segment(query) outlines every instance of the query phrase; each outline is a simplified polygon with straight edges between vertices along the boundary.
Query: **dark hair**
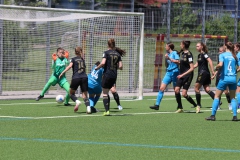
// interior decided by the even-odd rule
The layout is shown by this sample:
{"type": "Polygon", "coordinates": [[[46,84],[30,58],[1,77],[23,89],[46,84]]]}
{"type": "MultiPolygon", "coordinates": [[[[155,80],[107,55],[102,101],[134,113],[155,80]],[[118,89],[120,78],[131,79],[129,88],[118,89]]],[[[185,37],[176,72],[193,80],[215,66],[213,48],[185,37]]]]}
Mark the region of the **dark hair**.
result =
{"type": "Polygon", "coordinates": [[[63,48],[59,47],[58,49],[57,47],[57,52],[60,50],[65,50],[63,48]]]}
{"type": "Polygon", "coordinates": [[[233,43],[228,41],[228,42],[225,43],[226,48],[230,50],[232,54],[233,57],[237,60],[236,54],[234,50],[234,47],[233,43]]]}
{"type": "Polygon", "coordinates": [[[172,42],[168,42],[167,45],[171,48],[169,49],[174,50],[174,44],[172,42]]]}
{"type": "Polygon", "coordinates": [[[97,66],[101,63],[98,61],[94,64],[97,66]]]}
{"type": "Polygon", "coordinates": [[[235,46],[239,48],[238,52],[239,50],[240,52],[240,43],[238,42],[234,44],[235,46]]]}
{"type": "Polygon", "coordinates": [[[115,40],[112,38],[108,40],[108,47],[112,49],[112,50],[116,50],[122,57],[126,55],[126,51],[121,49],[121,48],[115,46],[115,40]]]}
{"type": "Polygon", "coordinates": [[[189,47],[191,43],[190,41],[184,41],[184,39],[181,43],[183,44],[185,49],[189,49],[189,47]]]}
{"type": "Polygon", "coordinates": [[[79,55],[83,58],[82,52],[82,48],[78,46],[78,47],[75,48],[75,54],[78,55],[79,55]]]}
{"type": "Polygon", "coordinates": [[[199,44],[203,47],[202,50],[204,53],[208,53],[208,50],[206,44],[205,44],[202,42],[198,42],[198,44],[199,44]]]}

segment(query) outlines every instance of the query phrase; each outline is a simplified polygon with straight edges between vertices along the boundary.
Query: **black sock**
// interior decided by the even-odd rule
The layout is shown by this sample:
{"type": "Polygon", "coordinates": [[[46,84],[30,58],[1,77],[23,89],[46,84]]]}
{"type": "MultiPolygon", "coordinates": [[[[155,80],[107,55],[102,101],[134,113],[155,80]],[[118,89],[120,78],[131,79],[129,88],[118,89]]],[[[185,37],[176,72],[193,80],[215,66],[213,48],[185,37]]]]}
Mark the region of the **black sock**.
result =
{"type": "Polygon", "coordinates": [[[178,104],[178,108],[176,109],[183,109],[181,99],[181,94],[179,93],[175,93],[176,100],[178,104]]]}
{"type": "Polygon", "coordinates": [[[227,95],[226,93],[226,98],[229,104],[230,102],[231,104],[230,96],[229,92],[227,95]]]}
{"type": "Polygon", "coordinates": [[[75,95],[75,94],[71,95],[70,94],[70,98],[75,102],[76,102],[77,98],[75,95]]]}
{"type": "Polygon", "coordinates": [[[108,96],[103,96],[103,102],[105,109],[105,111],[109,111],[109,100],[108,96]]]}
{"type": "Polygon", "coordinates": [[[188,102],[192,104],[195,108],[197,105],[192,98],[188,95],[184,98],[186,98],[188,102]]]}
{"type": "Polygon", "coordinates": [[[214,99],[215,95],[210,89],[207,93],[209,94],[212,99],[214,99]]]}
{"type": "Polygon", "coordinates": [[[110,97],[108,93],[107,97],[108,95],[108,102],[110,105],[110,97]]]}
{"type": "Polygon", "coordinates": [[[118,106],[120,105],[120,103],[119,96],[117,92],[113,93],[113,96],[118,106]]]}
{"type": "Polygon", "coordinates": [[[88,98],[86,98],[85,97],[84,102],[86,106],[86,107],[91,105],[90,104],[90,103],[88,98]]]}
{"type": "Polygon", "coordinates": [[[201,93],[199,92],[195,92],[196,94],[196,98],[197,104],[201,106],[201,93]]]}

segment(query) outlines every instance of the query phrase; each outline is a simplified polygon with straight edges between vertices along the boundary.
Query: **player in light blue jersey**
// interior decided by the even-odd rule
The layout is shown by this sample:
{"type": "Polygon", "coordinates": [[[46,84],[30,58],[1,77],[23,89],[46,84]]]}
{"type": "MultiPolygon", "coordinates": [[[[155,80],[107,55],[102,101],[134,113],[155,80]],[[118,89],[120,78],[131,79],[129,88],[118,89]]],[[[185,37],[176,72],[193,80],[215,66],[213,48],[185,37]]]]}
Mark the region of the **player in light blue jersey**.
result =
{"type": "Polygon", "coordinates": [[[219,103],[219,99],[224,90],[226,90],[227,86],[229,88],[231,103],[233,114],[232,122],[233,121],[238,121],[237,116],[237,103],[235,99],[236,90],[237,86],[237,81],[236,83],[237,77],[237,71],[239,71],[240,70],[240,66],[236,71],[237,62],[237,58],[234,50],[234,46],[231,42],[227,42],[224,46],[226,52],[223,53],[219,55],[219,63],[216,67],[217,69],[221,68],[221,73],[219,82],[217,86],[217,90],[216,91],[214,100],[212,104],[212,113],[210,117],[204,118],[207,120],[214,121],[216,120],[215,116],[218,108],[219,103]]]}
{"type": "MultiPolygon", "coordinates": [[[[228,89],[228,87],[224,92],[224,93],[226,97],[227,103],[228,101],[228,106],[229,110],[232,110],[230,96],[228,89]]],[[[219,70],[217,70],[215,74],[210,78],[213,79],[215,78],[216,75],[216,77],[215,86],[217,87],[220,77],[221,73],[221,69],[219,70]]],[[[223,46],[221,47],[219,47],[218,52],[219,55],[225,52],[225,50],[223,46]]],[[[220,108],[221,102],[221,96],[220,99],[220,103],[218,109],[222,109],[220,108]]],[[[217,64],[219,63],[219,59],[218,57],[217,64]]]]}
{"type": "MultiPolygon", "coordinates": [[[[237,109],[238,108],[237,112],[240,113],[240,77],[237,78],[239,78],[237,84],[237,91],[236,89],[237,95],[237,99],[238,105],[237,109]]],[[[234,45],[234,49],[236,53],[237,54],[238,66],[240,66],[240,43],[235,43],[234,45]]]]}
{"type": "Polygon", "coordinates": [[[103,73],[104,69],[102,68],[98,69],[100,70],[95,70],[95,69],[100,63],[98,60],[93,67],[90,74],[88,74],[88,88],[89,98],[91,110],[92,114],[93,113],[97,112],[96,108],[94,107],[99,99],[102,91],[102,87],[101,86],[103,73]]]}
{"type": "Polygon", "coordinates": [[[173,50],[174,48],[174,44],[170,42],[168,43],[167,43],[165,48],[168,53],[165,56],[167,60],[168,65],[166,74],[165,75],[162,81],[157,97],[156,102],[154,106],[150,106],[150,108],[155,110],[159,110],[159,106],[161,102],[162,98],[164,94],[164,91],[168,85],[172,82],[173,83],[173,87],[175,88],[177,80],[177,77],[179,73],[178,62],[179,64],[179,56],[177,52],[178,51],[173,50]]]}

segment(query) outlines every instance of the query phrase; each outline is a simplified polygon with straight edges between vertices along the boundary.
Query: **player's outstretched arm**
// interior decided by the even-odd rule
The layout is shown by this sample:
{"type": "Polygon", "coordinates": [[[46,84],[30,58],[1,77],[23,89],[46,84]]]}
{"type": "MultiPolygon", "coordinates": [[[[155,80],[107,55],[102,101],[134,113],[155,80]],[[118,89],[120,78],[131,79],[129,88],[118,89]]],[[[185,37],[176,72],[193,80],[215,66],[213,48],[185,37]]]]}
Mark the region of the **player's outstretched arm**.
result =
{"type": "Polygon", "coordinates": [[[95,69],[96,70],[97,70],[104,66],[106,62],[106,58],[103,58],[101,62],[95,69]]]}
{"type": "Polygon", "coordinates": [[[73,63],[71,61],[70,63],[63,72],[59,75],[59,80],[61,78],[63,74],[69,70],[71,67],[72,69],[73,63]]]}

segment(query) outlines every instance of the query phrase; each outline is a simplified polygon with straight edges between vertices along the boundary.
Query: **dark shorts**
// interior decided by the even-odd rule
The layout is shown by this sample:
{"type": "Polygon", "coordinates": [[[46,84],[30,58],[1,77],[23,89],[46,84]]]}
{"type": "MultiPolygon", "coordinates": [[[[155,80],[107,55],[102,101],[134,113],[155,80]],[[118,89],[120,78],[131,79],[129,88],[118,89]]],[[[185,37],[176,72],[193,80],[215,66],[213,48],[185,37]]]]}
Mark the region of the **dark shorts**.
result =
{"type": "Polygon", "coordinates": [[[102,82],[102,88],[109,89],[111,89],[114,85],[116,82],[116,78],[111,78],[104,76],[103,75],[102,82]]]}
{"type": "Polygon", "coordinates": [[[88,78],[86,77],[84,78],[82,78],[72,79],[71,83],[70,88],[74,90],[78,90],[76,89],[80,86],[82,92],[88,91],[88,78]]]}
{"type": "Polygon", "coordinates": [[[218,84],[220,79],[220,75],[217,74],[215,84],[216,88],[218,84]]]}
{"type": "Polygon", "coordinates": [[[196,80],[196,83],[202,84],[203,86],[206,85],[210,85],[211,84],[211,80],[210,73],[204,72],[200,73],[199,73],[196,80]]]}
{"type": "Polygon", "coordinates": [[[186,77],[181,78],[177,80],[176,87],[181,87],[179,88],[183,87],[183,89],[188,90],[191,84],[193,78],[193,74],[191,75],[190,75],[186,77]]]}

